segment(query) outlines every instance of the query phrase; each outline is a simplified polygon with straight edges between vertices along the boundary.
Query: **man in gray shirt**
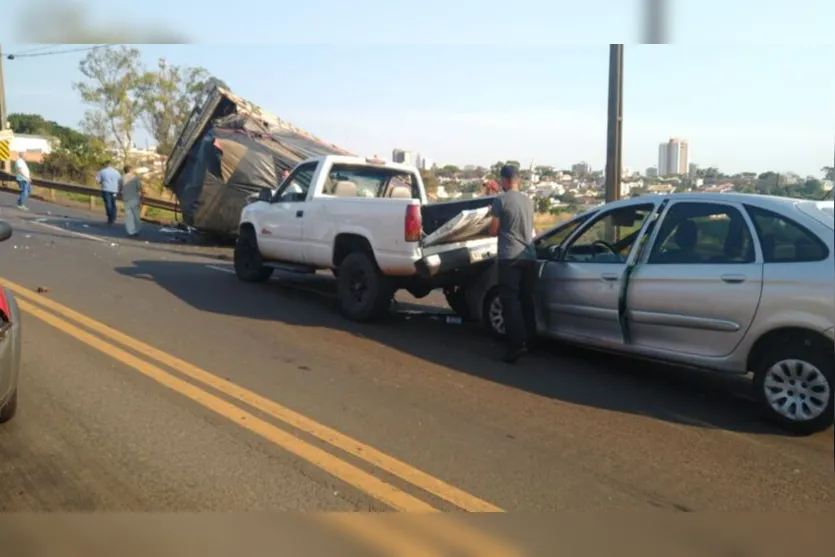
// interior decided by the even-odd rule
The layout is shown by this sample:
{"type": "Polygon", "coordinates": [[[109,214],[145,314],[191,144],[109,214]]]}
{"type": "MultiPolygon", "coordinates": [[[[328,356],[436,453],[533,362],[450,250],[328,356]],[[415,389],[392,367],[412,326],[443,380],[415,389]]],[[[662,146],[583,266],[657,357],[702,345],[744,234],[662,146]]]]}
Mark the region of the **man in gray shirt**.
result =
{"type": "Polygon", "coordinates": [[[526,195],[519,191],[520,177],[518,170],[515,166],[505,165],[500,172],[502,187],[505,193],[494,200],[492,210],[493,218],[490,227],[490,233],[498,237],[498,282],[503,309],[508,346],[504,361],[511,363],[516,361],[526,350],[526,345],[532,341],[536,333],[535,311],[533,303],[533,291],[535,287],[536,271],[536,257],[532,245],[532,239],[534,224],[534,208],[532,200],[526,195]]]}

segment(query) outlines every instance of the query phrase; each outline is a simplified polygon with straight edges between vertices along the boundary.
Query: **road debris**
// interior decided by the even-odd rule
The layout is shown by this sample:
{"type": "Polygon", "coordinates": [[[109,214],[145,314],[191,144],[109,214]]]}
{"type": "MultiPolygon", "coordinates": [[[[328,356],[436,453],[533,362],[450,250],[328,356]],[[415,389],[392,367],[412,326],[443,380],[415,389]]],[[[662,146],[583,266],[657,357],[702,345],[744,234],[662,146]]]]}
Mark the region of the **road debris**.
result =
{"type": "Polygon", "coordinates": [[[45,287],[39,286],[34,290],[38,293],[48,293],[49,291],[49,289],[45,287]]]}

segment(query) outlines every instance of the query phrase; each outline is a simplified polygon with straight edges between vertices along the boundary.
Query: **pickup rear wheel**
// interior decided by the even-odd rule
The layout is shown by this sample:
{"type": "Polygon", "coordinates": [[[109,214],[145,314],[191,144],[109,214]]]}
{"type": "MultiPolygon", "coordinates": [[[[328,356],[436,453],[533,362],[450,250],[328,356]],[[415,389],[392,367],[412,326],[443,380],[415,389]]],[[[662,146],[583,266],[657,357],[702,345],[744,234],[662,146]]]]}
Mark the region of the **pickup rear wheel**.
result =
{"type": "Polygon", "coordinates": [[[465,288],[461,286],[451,287],[443,290],[448,305],[453,312],[454,312],[465,321],[471,321],[473,318],[473,312],[472,312],[467,299],[465,288]]]}
{"type": "Polygon", "coordinates": [[[369,254],[362,252],[353,252],[346,257],[338,268],[338,301],[342,314],[350,320],[360,322],[368,322],[378,319],[389,309],[394,292],[394,288],[391,280],[382,274],[369,254]]]}
{"type": "Polygon", "coordinates": [[[263,282],[269,279],[273,272],[272,268],[264,266],[263,261],[257,243],[254,231],[248,228],[243,228],[237,238],[234,250],[234,267],[237,277],[241,280],[247,282],[263,282]]]}
{"type": "Polygon", "coordinates": [[[754,367],[754,382],[756,398],[766,418],[783,429],[798,434],[811,434],[828,428],[833,422],[833,392],[835,388],[835,365],[832,354],[833,345],[796,335],[792,335],[773,344],[758,358],[754,367]]]}

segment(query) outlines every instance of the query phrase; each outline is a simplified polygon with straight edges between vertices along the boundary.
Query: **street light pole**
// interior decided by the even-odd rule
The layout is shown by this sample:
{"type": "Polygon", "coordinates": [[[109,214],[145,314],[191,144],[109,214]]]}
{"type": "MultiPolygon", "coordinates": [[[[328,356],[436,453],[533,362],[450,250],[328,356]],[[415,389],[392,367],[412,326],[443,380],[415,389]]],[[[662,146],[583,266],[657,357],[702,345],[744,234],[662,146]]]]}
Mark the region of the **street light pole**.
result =
{"type": "Polygon", "coordinates": [[[610,44],[609,65],[608,113],[607,153],[606,176],[606,201],[611,202],[620,199],[622,164],[622,132],[623,112],[622,107],[623,85],[623,44],[618,44],[610,44]]]}
{"type": "Polygon", "coordinates": [[[666,22],[666,16],[667,0],[645,0],[645,4],[644,39],[644,44],[667,44],[667,37],[665,36],[666,22]]]}

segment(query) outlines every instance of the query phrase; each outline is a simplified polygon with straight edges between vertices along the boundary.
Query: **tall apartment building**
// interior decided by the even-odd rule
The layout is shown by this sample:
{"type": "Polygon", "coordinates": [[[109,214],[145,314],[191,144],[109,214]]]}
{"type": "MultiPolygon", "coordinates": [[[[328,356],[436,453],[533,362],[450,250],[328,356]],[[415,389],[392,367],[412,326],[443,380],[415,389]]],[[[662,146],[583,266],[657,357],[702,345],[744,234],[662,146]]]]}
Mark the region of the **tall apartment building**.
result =
{"type": "Polygon", "coordinates": [[[689,144],[686,140],[675,138],[671,138],[668,142],[659,144],[658,167],[659,176],[680,175],[687,174],[689,162],[689,144]]]}

